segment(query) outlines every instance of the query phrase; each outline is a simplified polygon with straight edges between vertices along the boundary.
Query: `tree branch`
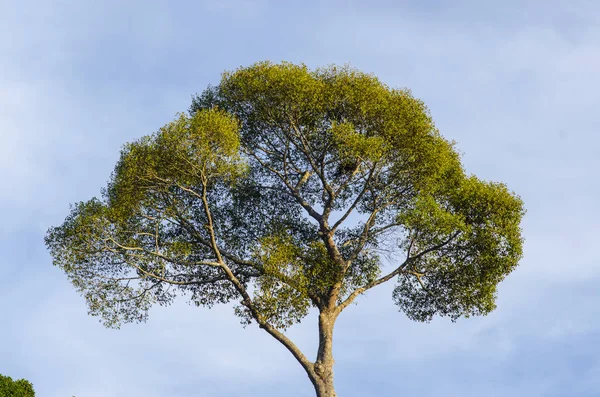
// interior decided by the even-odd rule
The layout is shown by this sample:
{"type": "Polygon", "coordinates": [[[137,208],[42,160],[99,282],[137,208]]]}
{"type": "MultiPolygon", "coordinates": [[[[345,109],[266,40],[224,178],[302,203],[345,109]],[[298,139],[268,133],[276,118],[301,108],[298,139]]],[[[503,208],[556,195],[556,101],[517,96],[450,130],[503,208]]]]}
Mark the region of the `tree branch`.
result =
{"type": "Polygon", "coordinates": [[[290,140],[294,146],[303,153],[313,170],[318,176],[321,181],[323,187],[327,193],[328,198],[324,204],[322,217],[327,220],[332,208],[333,202],[336,196],[334,191],[325,178],[323,167],[323,158],[321,162],[321,167],[318,167],[311,155],[314,150],[310,147],[304,136],[294,121],[290,117],[290,125],[295,133],[296,137],[300,140],[301,146],[297,145],[294,140],[290,140]]]}
{"type": "Polygon", "coordinates": [[[262,167],[270,171],[276,175],[286,186],[289,190],[292,195],[301,206],[306,210],[309,215],[319,222],[321,223],[322,215],[316,212],[312,206],[299,194],[299,190],[295,189],[290,183],[280,172],[269,166],[257,156],[252,153],[248,153],[257,160],[262,167]]]}
{"type": "MultiPolygon", "coordinates": [[[[374,163],[368,176],[363,187],[363,188],[354,201],[348,209],[343,215],[333,226],[331,230],[334,231],[341,225],[352,212],[358,204],[368,189],[369,183],[374,173],[376,167],[374,163]]],[[[350,179],[338,189],[339,192],[341,189],[346,187],[350,179]]]]}
{"type": "Polygon", "coordinates": [[[257,309],[252,300],[245,287],[225,263],[219,249],[214,232],[211,213],[206,193],[206,185],[203,179],[203,188],[202,199],[206,216],[208,221],[207,228],[209,232],[211,245],[221,269],[223,270],[229,280],[234,286],[243,299],[242,304],[247,307],[250,312],[261,328],[263,329],[286,347],[309,374],[314,373],[313,365],[293,342],[282,333],[275,328],[266,321],[257,309]]]}
{"type": "MultiPolygon", "coordinates": [[[[449,243],[461,233],[457,231],[448,238],[440,243],[422,251],[416,255],[411,257],[410,255],[410,251],[412,247],[412,240],[407,251],[407,258],[398,267],[388,274],[370,283],[363,287],[358,288],[351,293],[345,300],[336,307],[336,313],[338,314],[345,308],[354,301],[357,296],[376,286],[388,281],[395,276],[399,275],[408,264],[431,252],[441,249],[449,243]]],[[[414,272],[410,272],[408,273],[414,274],[414,272]]],[[[421,282],[420,277],[418,282],[421,282]]]]}

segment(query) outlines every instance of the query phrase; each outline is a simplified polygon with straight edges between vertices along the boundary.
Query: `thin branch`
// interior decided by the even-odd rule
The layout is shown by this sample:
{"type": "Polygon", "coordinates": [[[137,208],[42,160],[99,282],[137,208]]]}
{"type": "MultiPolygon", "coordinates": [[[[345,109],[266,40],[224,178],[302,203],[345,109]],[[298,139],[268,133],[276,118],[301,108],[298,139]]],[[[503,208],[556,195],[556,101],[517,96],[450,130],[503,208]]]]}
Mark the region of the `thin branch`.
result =
{"type": "MultiPolygon", "coordinates": [[[[412,241],[409,246],[409,250],[407,254],[407,258],[398,267],[388,274],[370,283],[363,287],[358,288],[351,293],[344,301],[337,306],[336,311],[338,314],[345,308],[354,301],[357,296],[376,286],[388,281],[395,276],[399,275],[408,264],[415,261],[428,253],[441,249],[449,243],[461,233],[457,231],[448,238],[440,243],[422,251],[416,255],[411,257],[410,254],[410,250],[412,247],[412,241]]],[[[414,272],[410,273],[414,275],[414,272]]]]}
{"type": "Polygon", "coordinates": [[[316,212],[312,206],[305,200],[300,196],[299,191],[294,188],[290,183],[280,172],[269,166],[257,156],[251,153],[248,153],[257,160],[262,167],[270,171],[276,175],[286,186],[289,190],[292,195],[301,206],[306,210],[308,214],[320,223],[322,218],[322,215],[316,212]]]}
{"type": "MultiPolygon", "coordinates": [[[[332,231],[338,230],[337,229],[346,219],[353,211],[356,207],[368,189],[369,183],[373,176],[375,171],[376,165],[374,164],[370,171],[368,176],[363,187],[363,188],[354,201],[348,209],[340,219],[332,226],[332,231]]],[[[348,182],[351,180],[351,176],[346,183],[342,185],[338,191],[339,192],[343,187],[347,186],[348,182]]]]}
{"type": "Polygon", "coordinates": [[[290,125],[295,132],[298,139],[300,140],[301,146],[295,144],[294,140],[291,140],[293,145],[304,154],[314,172],[317,174],[321,181],[323,187],[327,193],[328,198],[324,204],[324,207],[322,216],[326,221],[332,209],[333,202],[336,196],[334,191],[325,178],[323,167],[323,158],[321,162],[321,167],[318,167],[311,155],[313,149],[309,147],[309,144],[306,140],[303,134],[291,118],[290,120],[290,125]]]}

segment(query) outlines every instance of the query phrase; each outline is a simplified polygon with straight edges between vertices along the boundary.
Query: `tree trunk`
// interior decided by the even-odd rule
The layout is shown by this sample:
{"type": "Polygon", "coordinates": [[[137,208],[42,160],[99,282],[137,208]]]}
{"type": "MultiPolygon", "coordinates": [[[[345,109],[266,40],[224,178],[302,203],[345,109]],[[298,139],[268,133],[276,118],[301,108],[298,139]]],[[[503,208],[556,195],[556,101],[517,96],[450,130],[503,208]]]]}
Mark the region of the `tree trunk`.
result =
{"type": "Polygon", "coordinates": [[[312,380],[315,387],[317,397],[337,397],[334,388],[334,384],[333,367],[334,361],[332,353],[333,333],[333,328],[335,320],[335,316],[328,312],[321,312],[319,316],[319,346],[316,360],[314,365],[315,379],[312,380]]]}

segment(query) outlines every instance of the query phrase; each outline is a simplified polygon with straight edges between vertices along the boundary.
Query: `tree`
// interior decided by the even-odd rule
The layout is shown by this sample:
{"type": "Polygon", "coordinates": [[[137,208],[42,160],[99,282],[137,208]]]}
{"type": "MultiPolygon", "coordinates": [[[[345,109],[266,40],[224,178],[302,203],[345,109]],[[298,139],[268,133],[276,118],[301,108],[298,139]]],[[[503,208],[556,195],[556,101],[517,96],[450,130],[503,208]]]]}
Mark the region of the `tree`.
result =
{"type": "Polygon", "coordinates": [[[13,381],[11,377],[0,375],[0,397],[34,397],[35,395],[32,384],[28,381],[24,379],[13,381]]]}
{"type": "Polygon", "coordinates": [[[435,314],[455,320],[462,316],[484,315],[495,309],[496,285],[516,267],[522,254],[521,219],[524,213],[521,199],[500,183],[486,182],[465,173],[453,143],[444,139],[436,129],[425,105],[407,90],[391,89],[372,76],[345,66],[313,70],[295,64],[262,62],[224,74],[219,85],[210,87],[194,99],[188,115],[182,114],[157,132],[125,146],[102,198],[75,204],[63,225],[49,229],[46,241],[55,262],[87,300],[91,314],[100,316],[107,326],[117,327],[123,322],[145,320],[151,304],[169,304],[178,293],[187,295],[194,304],[205,306],[237,300],[235,311],[245,324],[255,323],[287,348],[305,370],[319,397],[334,397],[332,348],[334,324],[340,313],[365,292],[394,278],[396,282],[392,300],[414,321],[430,321],[435,314]],[[286,328],[301,321],[312,310],[318,313],[318,350],[313,362],[285,335],[286,328]]]}

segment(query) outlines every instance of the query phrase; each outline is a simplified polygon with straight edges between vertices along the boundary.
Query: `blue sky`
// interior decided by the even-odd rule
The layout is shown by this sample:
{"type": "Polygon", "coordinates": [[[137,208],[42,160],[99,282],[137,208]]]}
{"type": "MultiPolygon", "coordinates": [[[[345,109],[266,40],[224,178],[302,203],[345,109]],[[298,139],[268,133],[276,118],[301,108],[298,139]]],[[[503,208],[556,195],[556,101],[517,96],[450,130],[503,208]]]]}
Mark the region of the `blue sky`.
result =
{"type": "MultiPolygon", "coordinates": [[[[467,170],[483,178],[505,182],[524,199],[528,212],[524,220],[525,254],[520,267],[499,286],[498,309],[487,317],[452,322],[440,318],[429,324],[410,323],[392,304],[390,285],[372,291],[343,313],[335,329],[336,386],[340,397],[372,395],[560,397],[600,396],[600,271],[597,247],[600,234],[600,133],[600,3],[594,0],[565,2],[524,0],[490,1],[284,1],[250,0],[192,1],[56,1],[0,0],[0,314],[0,373],[32,381],[39,397],[195,396],[313,396],[313,389],[302,369],[283,347],[255,327],[242,328],[229,306],[198,310],[181,301],[168,308],[153,308],[148,323],[126,325],[120,330],[108,330],[87,314],[86,305],[52,262],[42,242],[47,227],[59,224],[68,213],[68,204],[95,196],[108,179],[122,144],[154,131],[189,106],[191,95],[218,81],[221,72],[262,60],[303,62],[312,67],[344,62],[378,76],[390,86],[409,88],[428,104],[441,134],[457,141],[467,170]]],[[[316,324],[312,318],[288,332],[310,356],[316,349],[316,324]]]]}

